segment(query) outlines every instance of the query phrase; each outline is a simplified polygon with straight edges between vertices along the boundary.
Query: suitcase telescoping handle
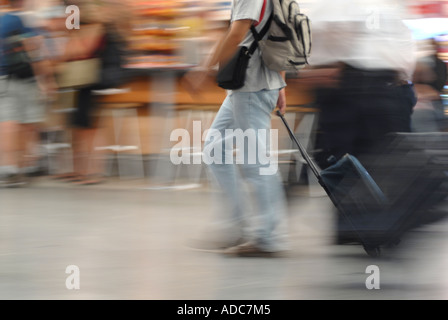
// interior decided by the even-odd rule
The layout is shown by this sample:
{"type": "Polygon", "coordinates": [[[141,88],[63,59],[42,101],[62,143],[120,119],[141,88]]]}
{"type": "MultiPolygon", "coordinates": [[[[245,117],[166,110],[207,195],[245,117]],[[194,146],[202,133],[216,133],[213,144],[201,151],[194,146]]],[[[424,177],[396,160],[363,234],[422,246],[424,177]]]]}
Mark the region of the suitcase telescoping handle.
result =
{"type": "MultiPolygon", "coordinates": [[[[308,154],[306,150],[298,140],[291,129],[286,120],[279,110],[276,113],[282,120],[291,138],[297,145],[301,154],[317,178],[319,183],[326,192],[329,197],[338,209],[339,209],[345,216],[346,212],[343,207],[340,206],[340,202],[338,200],[331,191],[325,184],[320,173],[320,171],[315,163],[308,154]]],[[[380,253],[380,247],[376,244],[366,240],[360,233],[358,229],[349,217],[347,220],[353,229],[363,246],[368,255],[372,257],[378,257],[380,253]]]]}
{"type": "Polygon", "coordinates": [[[321,182],[321,178],[320,171],[315,163],[311,158],[306,150],[302,145],[298,139],[296,137],[290,127],[282,113],[278,110],[276,113],[281,119],[283,122],[291,138],[296,144],[297,145],[302,156],[308,164],[314,175],[315,175],[319,182],[321,182]]]}

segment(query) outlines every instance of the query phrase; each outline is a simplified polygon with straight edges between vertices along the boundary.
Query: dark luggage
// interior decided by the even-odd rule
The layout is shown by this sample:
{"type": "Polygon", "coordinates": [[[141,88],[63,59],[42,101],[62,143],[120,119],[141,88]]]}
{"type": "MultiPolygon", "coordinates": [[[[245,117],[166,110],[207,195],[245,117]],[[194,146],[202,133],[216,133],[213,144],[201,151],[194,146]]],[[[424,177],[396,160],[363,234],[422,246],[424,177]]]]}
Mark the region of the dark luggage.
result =
{"type": "Polygon", "coordinates": [[[433,144],[437,144],[439,148],[431,153],[425,149],[425,137],[418,137],[408,134],[398,134],[390,137],[391,141],[389,150],[384,150],[381,156],[368,162],[368,166],[363,166],[357,158],[348,154],[328,168],[321,170],[298,140],[281,113],[276,112],[285,125],[292,140],[296,143],[302,156],[335,206],[338,211],[338,223],[337,228],[339,244],[361,244],[368,255],[375,257],[379,255],[382,247],[396,245],[407,231],[422,225],[439,219],[445,216],[444,212],[432,216],[428,212],[446,199],[447,163],[443,148],[448,147],[446,137],[439,136],[433,144]]]}
{"type": "Polygon", "coordinates": [[[433,133],[397,133],[389,135],[390,143],[377,158],[370,162],[366,161],[365,164],[376,181],[388,198],[390,210],[394,215],[395,222],[401,229],[410,230],[447,217],[448,201],[448,133],[435,132],[433,133]]]}

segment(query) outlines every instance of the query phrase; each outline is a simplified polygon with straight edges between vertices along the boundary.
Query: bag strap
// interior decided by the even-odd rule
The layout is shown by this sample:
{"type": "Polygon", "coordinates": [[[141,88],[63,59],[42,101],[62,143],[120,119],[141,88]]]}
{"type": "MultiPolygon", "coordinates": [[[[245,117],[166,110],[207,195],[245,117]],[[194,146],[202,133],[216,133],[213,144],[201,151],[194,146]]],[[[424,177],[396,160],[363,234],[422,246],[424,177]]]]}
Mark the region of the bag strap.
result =
{"type": "Polygon", "coordinates": [[[258,46],[258,42],[262,40],[267,33],[269,29],[273,16],[273,12],[271,15],[263,28],[260,32],[260,33],[257,32],[255,27],[259,25],[262,21],[264,17],[266,9],[266,1],[268,0],[264,0],[259,22],[251,26],[251,31],[254,37],[254,41],[248,50],[248,54],[251,55],[255,52],[258,46]]]}
{"type": "Polygon", "coordinates": [[[258,42],[262,40],[269,30],[270,26],[273,16],[273,14],[272,13],[267,22],[263,28],[260,32],[260,33],[257,32],[254,26],[251,26],[251,31],[254,37],[254,41],[247,52],[251,55],[254,53],[258,46],[258,42]]]}

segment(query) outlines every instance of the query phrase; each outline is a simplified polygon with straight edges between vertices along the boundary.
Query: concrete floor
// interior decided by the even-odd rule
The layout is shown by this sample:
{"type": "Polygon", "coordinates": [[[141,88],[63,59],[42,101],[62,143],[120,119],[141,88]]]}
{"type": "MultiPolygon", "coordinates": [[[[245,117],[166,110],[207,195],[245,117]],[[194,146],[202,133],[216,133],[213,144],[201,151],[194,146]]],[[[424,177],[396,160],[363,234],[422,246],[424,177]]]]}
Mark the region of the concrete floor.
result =
{"type": "Polygon", "coordinates": [[[114,299],[165,300],[324,300],[426,299],[435,300],[448,298],[448,222],[443,222],[411,232],[398,248],[385,250],[381,258],[369,258],[360,246],[338,246],[333,244],[333,214],[331,202],[320,192],[309,194],[297,191],[290,199],[290,235],[293,250],[284,258],[236,258],[208,252],[201,252],[190,249],[185,243],[204,228],[211,217],[212,204],[209,189],[205,187],[191,190],[155,190],[144,180],[118,181],[111,180],[99,186],[78,187],[40,177],[30,187],[19,189],[0,189],[0,299],[42,300],[51,299],[70,300],[87,299],[110,300],[114,299]],[[366,289],[366,268],[371,265],[378,265],[380,273],[380,290],[366,289]],[[79,268],[79,290],[68,290],[66,284],[67,278],[76,274],[66,273],[67,267],[73,265],[79,268]]]}

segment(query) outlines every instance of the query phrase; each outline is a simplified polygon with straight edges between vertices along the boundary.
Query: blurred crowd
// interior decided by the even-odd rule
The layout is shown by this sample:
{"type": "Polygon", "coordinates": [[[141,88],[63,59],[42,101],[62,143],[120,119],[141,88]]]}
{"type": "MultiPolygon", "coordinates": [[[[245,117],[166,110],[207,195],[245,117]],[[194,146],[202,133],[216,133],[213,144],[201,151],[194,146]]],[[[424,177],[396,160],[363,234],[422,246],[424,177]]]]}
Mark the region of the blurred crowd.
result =
{"type": "Polygon", "coordinates": [[[45,133],[58,126],[70,135],[67,142],[73,147],[73,170],[58,178],[81,184],[98,183],[102,181],[102,170],[93,154],[92,141],[96,134],[94,112],[96,105],[94,91],[118,86],[125,82],[125,73],[122,69],[129,35],[132,12],[126,2],[110,0],[102,1],[60,1],[56,0],[40,1],[14,0],[4,7],[0,22],[0,33],[2,42],[1,67],[1,90],[0,131],[2,136],[0,164],[2,180],[5,186],[21,186],[28,183],[30,175],[41,169],[40,161],[42,156],[41,143],[45,133]]]}
{"type": "MultiPolygon", "coordinates": [[[[263,63],[261,53],[257,51],[251,59],[252,73],[240,94],[229,93],[221,106],[197,108],[202,116],[211,110],[215,125],[222,131],[232,126],[244,128],[270,128],[274,109],[288,111],[286,90],[301,92],[304,87],[313,101],[296,109],[313,117],[297,116],[291,124],[299,139],[309,140],[308,150],[320,169],[339,178],[334,188],[340,206],[329,203],[335,214],[336,244],[372,243],[376,246],[396,246],[408,230],[446,218],[448,214],[448,68],[440,53],[447,54],[448,36],[417,41],[403,20],[404,0],[303,0],[304,7],[312,23],[312,51],[309,65],[300,70],[283,73],[271,70],[263,63]],[[349,176],[336,164],[348,154],[355,156],[366,170],[349,176]],[[388,201],[378,209],[378,193],[388,201]],[[299,127],[303,124],[312,128],[304,134],[299,127]],[[375,181],[379,189],[371,188],[375,181]]],[[[108,161],[116,151],[97,147],[98,143],[104,146],[109,135],[130,133],[126,130],[105,133],[100,124],[103,105],[98,97],[132,82],[137,68],[126,68],[127,61],[149,64],[140,51],[135,55],[132,38],[142,50],[166,49],[166,40],[177,30],[165,17],[181,3],[191,3],[191,13],[198,14],[197,0],[160,1],[120,0],[0,0],[0,189],[25,187],[37,176],[54,179],[58,185],[90,186],[106,182],[111,174],[108,161]],[[157,13],[164,18],[134,25],[136,2],[158,4],[157,13]],[[57,167],[50,164],[55,155],[59,157],[57,167]],[[164,12],[160,3],[171,3],[164,12]],[[154,25],[162,22],[160,31],[154,25]]],[[[95,257],[108,263],[108,254],[121,263],[115,255],[134,242],[122,241],[129,234],[140,246],[149,240],[157,252],[162,252],[160,270],[171,270],[164,265],[176,263],[160,244],[169,247],[177,244],[171,236],[180,236],[198,222],[196,213],[209,213],[202,189],[193,208],[195,215],[181,214],[183,220],[176,220],[183,206],[171,197],[129,198],[130,193],[115,197],[127,205],[122,207],[94,195],[82,204],[91,208],[75,205],[62,208],[77,221],[62,219],[50,210],[61,210],[60,206],[37,206],[29,212],[35,218],[22,225],[24,215],[6,214],[2,223],[6,232],[4,256],[13,275],[6,280],[23,278],[23,258],[7,246],[15,241],[13,233],[21,236],[18,247],[41,256],[40,250],[65,250],[61,256],[66,262],[67,252],[82,253],[85,247],[95,250],[95,257]],[[40,213],[49,207],[50,213],[47,217],[68,223],[69,245],[74,240],[82,245],[81,250],[65,249],[60,230],[50,223],[49,235],[32,223],[41,219],[40,213]],[[112,243],[106,239],[119,234],[119,250],[108,250],[107,255],[100,255],[112,243]],[[101,211],[108,217],[99,225],[106,228],[103,234],[91,218],[101,211]],[[165,241],[141,238],[139,232],[146,234],[152,232],[165,241]],[[35,237],[43,236],[45,243],[39,245],[35,237]],[[128,204],[145,207],[140,212],[128,204]],[[12,225],[16,216],[21,226],[12,225]],[[160,228],[169,223],[168,232],[160,228]],[[80,213],[89,215],[79,221],[80,213]],[[136,211],[135,221],[129,211],[136,211]],[[94,227],[84,229],[84,222],[94,227]],[[146,222],[153,228],[147,232],[146,222]],[[148,217],[148,208],[155,203],[148,217]],[[73,236],[77,230],[85,233],[73,236]],[[171,207],[166,210],[160,203],[171,207]]],[[[280,175],[263,177],[256,166],[241,164],[245,176],[214,154],[216,161],[207,167],[216,174],[203,191],[208,192],[213,185],[225,190],[203,239],[193,239],[191,247],[218,252],[238,246],[242,251],[232,251],[239,255],[269,257],[284,248],[292,221],[287,197],[297,185],[311,188],[314,177],[282,125],[279,139],[289,142],[284,150],[279,150],[281,169],[287,167],[286,179],[280,175]],[[259,243],[244,248],[247,234],[257,233],[259,243]]],[[[203,94],[216,75],[218,57],[240,38],[247,45],[253,38],[249,24],[239,25],[238,37],[225,37],[215,47],[215,41],[228,30],[230,1],[208,0],[225,5],[220,9],[209,12],[205,27],[192,15],[188,16],[190,26],[209,28],[211,35],[204,39],[196,30],[190,35],[217,55],[200,57],[199,42],[182,41],[189,46],[180,50],[193,62],[179,72],[183,80],[190,79],[189,97],[208,98],[214,94],[203,94]]],[[[170,145],[169,130],[194,118],[190,112],[184,119],[175,118],[192,105],[176,109],[172,119],[156,113],[167,105],[157,102],[154,120],[160,133],[154,139],[165,140],[163,146],[170,145]]],[[[177,175],[185,168],[169,162],[168,150],[159,146],[162,153],[155,156],[157,174],[166,174],[170,184],[144,190],[166,190],[177,183],[177,175]]],[[[262,0],[238,0],[240,5],[234,8],[241,20],[253,20],[262,8],[262,0]]],[[[310,197],[303,202],[299,194],[298,214],[306,213],[319,220],[322,206],[310,207],[310,197]]],[[[216,273],[227,290],[229,277],[236,281],[245,276],[230,268],[229,274],[216,273]]],[[[305,224],[297,232],[304,238],[315,227],[305,214],[305,224]]],[[[260,282],[260,273],[252,272],[261,265],[255,264],[246,269],[254,275],[255,288],[260,282]]],[[[164,82],[155,80],[157,89],[177,90],[164,82]]],[[[150,111],[140,108],[134,117],[153,116],[150,111]]],[[[318,282],[323,291],[329,289],[326,275],[318,282]]],[[[155,60],[170,61],[173,57],[155,54],[155,60]]],[[[65,201],[84,201],[85,192],[65,201]]],[[[162,285],[157,268],[151,281],[162,285]]],[[[190,156],[204,154],[183,146],[190,156]]],[[[308,247],[297,255],[300,259],[315,247],[308,247]]],[[[430,263],[423,258],[425,273],[436,279],[426,268],[430,263]]],[[[134,251],[139,255],[146,254],[148,246],[134,251]]],[[[313,252],[321,269],[325,261],[313,252]]],[[[240,283],[232,287],[247,294],[240,283]]],[[[377,253],[364,246],[368,254],[376,257],[377,253]]],[[[323,196],[329,190],[316,185],[323,196]]],[[[96,266],[89,255],[87,266],[96,266]]],[[[196,265],[191,264],[189,273],[194,274],[196,265]]],[[[183,199],[191,199],[189,194],[182,192],[183,199]]],[[[179,284],[166,277],[178,290],[179,284]]],[[[149,135],[145,127],[138,134],[149,135]]],[[[216,145],[229,147],[219,139],[216,145]]],[[[49,193],[53,199],[56,194],[53,187],[49,193]]],[[[228,154],[235,157],[238,147],[228,154]]],[[[196,179],[202,179],[202,166],[196,179]]],[[[157,11],[150,7],[147,15],[157,11]]],[[[343,284],[352,291],[355,286],[343,284]]],[[[312,265],[312,277],[317,274],[312,265]]],[[[31,191],[38,197],[43,193],[31,191]]]]}
{"type": "MultiPolygon", "coordinates": [[[[55,178],[83,185],[101,183],[104,178],[104,164],[101,157],[96,157],[93,142],[98,130],[93,116],[96,105],[94,91],[118,87],[129,79],[123,67],[123,60],[130,48],[128,41],[132,32],[132,6],[128,1],[108,0],[95,1],[75,0],[68,1],[56,0],[37,1],[27,0],[12,0],[2,7],[0,26],[2,44],[0,83],[1,104],[0,109],[0,179],[5,186],[20,186],[26,184],[30,175],[41,170],[41,142],[49,128],[60,126],[67,132],[73,151],[73,168],[55,178]],[[6,60],[10,55],[12,46],[18,44],[27,52],[30,59],[30,75],[9,77],[6,68],[6,60]],[[80,8],[80,30],[76,26],[77,20],[76,11],[66,11],[71,4],[80,8]],[[13,35],[21,40],[14,44],[9,42],[13,35]],[[87,72],[86,70],[101,70],[97,72],[87,72]]],[[[406,50],[412,47],[399,47],[401,40],[399,36],[389,45],[397,50],[397,55],[407,55],[408,65],[403,72],[405,76],[399,79],[413,84],[416,102],[412,110],[412,132],[438,132],[447,131],[445,104],[442,99],[447,78],[446,65],[438,56],[440,50],[437,41],[429,41],[429,50],[419,51],[406,50]]],[[[331,45],[343,55],[352,44],[348,39],[360,35],[353,32],[358,26],[347,20],[345,25],[334,23],[343,17],[327,19],[328,13],[335,17],[345,6],[340,6],[331,14],[328,5],[325,11],[310,18],[315,25],[313,58],[320,70],[318,75],[310,78],[304,77],[309,84],[315,80],[324,86],[316,89],[316,106],[325,109],[330,98],[325,83],[334,79],[334,61],[330,61],[330,69],[324,60],[332,56],[329,50],[325,58],[321,60],[322,45],[327,48],[331,45]],[[339,43],[332,42],[326,30],[333,24],[335,33],[340,32],[339,43]]],[[[397,25],[382,26],[376,34],[371,30],[365,36],[378,42],[397,25]]],[[[371,53],[387,56],[382,49],[371,53]]],[[[392,65],[399,60],[388,56],[389,61],[392,65]]],[[[367,53],[357,52],[366,58],[370,58],[367,53]]],[[[370,21],[375,28],[375,17],[370,21]]]]}

